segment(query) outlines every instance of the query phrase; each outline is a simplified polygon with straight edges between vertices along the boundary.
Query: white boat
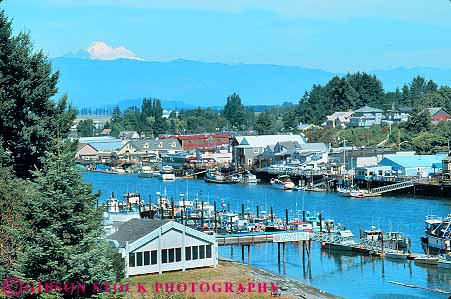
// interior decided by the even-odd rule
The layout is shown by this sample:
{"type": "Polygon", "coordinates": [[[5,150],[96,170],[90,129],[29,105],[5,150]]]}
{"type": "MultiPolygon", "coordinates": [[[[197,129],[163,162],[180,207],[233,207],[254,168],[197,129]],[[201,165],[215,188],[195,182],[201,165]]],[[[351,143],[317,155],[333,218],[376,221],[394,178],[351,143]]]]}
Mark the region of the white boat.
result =
{"type": "Polygon", "coordinates": [[[414,262],[420,264],[434,265],[438,265],[439,258],[436,256],[424,255],[420,255],[414,259],[414,262]]]}
{"type": "Polygon", "coordinates": [[[337,191],[338,195],[345,197],[352,197],[351,192],[351,190],[349,189],[337,187],[337,191]]]}
{"type": "Polygon", "coordinates": [[[160,178],[164,181],[171,180],[175,180],[175,174],[174,170],[172,166],[163,166],[161,170],[160,171],[160,178]]]}
{"type": "Polygon", "coordinates": [[[247,172],[247,173],[243,175],[243,183],[248,184],[257,184],[258,181],[256,176],[250,172],[247,172]]]}
{"type": "Polygon", "coordinates": [[[386,257],[389,258],[394,259],[407,260],[409,254],[404,252],[398,251],[391,251],[386,253],[386,257]]]}
{"type": "Polygon", "coordinates": [[[141,170],[138,174],[138,177],[143,178],[152,178],[160,175],[158,171],[154,171],[152,167],[148,166],[142,166],[141,170]]]}
{"type": "Polygon", "coordinates": [[[120,167],[112,167],[111,170],[112,173],[119,174],[124,174],[126,173],[125,169],[124,169],[120,167]]]}
{"type": "Polygon", "coordinates": [[[272,178],[270,182],[273,187],[278,189],[287,190],[292,190],[296,187],[294,183],[290,180],[288,176],[279,176],[279,178],[272,178]]]}

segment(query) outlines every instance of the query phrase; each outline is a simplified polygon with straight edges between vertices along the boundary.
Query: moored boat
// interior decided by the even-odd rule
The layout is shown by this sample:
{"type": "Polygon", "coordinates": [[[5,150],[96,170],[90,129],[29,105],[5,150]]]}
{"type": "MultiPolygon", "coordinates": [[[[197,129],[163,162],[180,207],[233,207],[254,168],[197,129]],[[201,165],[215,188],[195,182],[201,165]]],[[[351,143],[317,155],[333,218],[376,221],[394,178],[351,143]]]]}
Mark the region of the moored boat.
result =
{"type": "Polygon", "coordinates": [[[386,257],[389,258],[394,259],[407,260],[409,254],[401,251],[390,251],[386,253],[386,257]]]}
{"type": "Polygon", "coordinates": [[[141,170],[138,174],[138,177],[143,178],[152,178],[160,175],[158,171],[154,171],[152,167],[148,166],[142,166],[141,170]]]}
{"type": "Polygon", "coordinates": [[[277,178],[272,178],[270,182],[272,186],[273,187],[278,189],[287,190],[292,190],[296,187],[295,185],[287,175],[283,175],[285,176],[280,176],[277,178]]]}
{"type": "Polygon", "coordinates": [[[434,265],[438,265],[439,258],[437,256],[425,255],[421,255],[417,257],[415,257],[414,262],[419,264],[434,265]]]}
{"type": "Polygon", "coordinates": [[[256,176],[250,172],[246,172],[243,176],[243,183],[248,184],[257,184],[258,181],[256,176]]]}
{"type": "Polygon", "coordinates": [[[172,166],[163,166],[161,170],[160,171],[160,178],[164,181],[176,180],[175,179],[175,174],[174,170],[172,166]]]}
{"type": "Polygon", "coordinates": [[[425,223],[425,236],[421,238],[422,245],[423,249],[426,254],[447,254],[451,252],[451,214],[444,218],[435,216],[426,216],[425,223]]]}

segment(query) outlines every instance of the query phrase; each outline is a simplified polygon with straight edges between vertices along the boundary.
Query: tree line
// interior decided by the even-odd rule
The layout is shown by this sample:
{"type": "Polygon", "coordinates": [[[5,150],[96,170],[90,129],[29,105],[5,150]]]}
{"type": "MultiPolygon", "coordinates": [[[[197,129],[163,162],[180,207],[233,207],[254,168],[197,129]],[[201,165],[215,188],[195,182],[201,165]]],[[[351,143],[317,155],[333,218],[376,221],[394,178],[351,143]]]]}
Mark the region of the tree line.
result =
{"type": "MultiPolygon", "coordinates": [[[[19,277],[22,281],[34,283],[45,282],[82,282],[89,287],[95,282],[116,281],[123,277],[123,262],[105,241],[101,224],[101,210],[96,208],[98,194],[93,193],[90,185],[84,183],[74,161],[77,144],[70,141],[67,136],[75,118],[75,110],[67,104],[66,96],[57,100],[53,99],[57,90],[58,72],[53,72],[49,60],[42,51],[34,51],[30,36],[23,33],[13,35],[12,23],[1,9],[0,14],[0,214],[0,280],[10,277],[19,277]]],[[[48,298],[71,298],[94,297],[93,292],[83,294],[48,294],[48,298]]],[[[20,298],[41,298],[43,294],[26,294],[20,298]]],[[[109,298],[112,294],[102,294],[94,296],[109,298]]]]}

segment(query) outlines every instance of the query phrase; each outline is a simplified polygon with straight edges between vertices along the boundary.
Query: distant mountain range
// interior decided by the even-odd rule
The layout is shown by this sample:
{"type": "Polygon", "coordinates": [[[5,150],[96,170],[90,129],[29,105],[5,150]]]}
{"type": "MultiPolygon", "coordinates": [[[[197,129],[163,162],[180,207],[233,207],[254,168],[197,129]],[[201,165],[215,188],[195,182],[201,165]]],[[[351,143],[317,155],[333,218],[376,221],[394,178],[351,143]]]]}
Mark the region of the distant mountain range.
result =
{"type": "MultiPolygon", "coordinates": [[[[193,108],[199,106],[224,106],[227,96],[235,92],[239,94],[245,105],[276,105],[285,102],[297,102],[301,96],[315,84],[324,84],[335,75],[342,75],[321,70],[292,66],[286,66],[259,64],[234,64],[212,63],[184,60],[177,60],[166,62],[158,62],[121,59],[105,61],[82,58],[75,56],[68,56],[52,59],[53,67],[60,71],[59,94],[68,93],[70,101],[79,108],[112,106],[118,104],[123,107],[135,105],[140,106],[142,97],[156,97],[162,100],[164,108],[169,109],[193,108]]],[[[416,75],[421,75],[438,83],[451,85],[451,69],[423,68],[400,68],[370,72],[377,75],[382,81],[386,90],[392,90],[408,82],[416,75]]]]}

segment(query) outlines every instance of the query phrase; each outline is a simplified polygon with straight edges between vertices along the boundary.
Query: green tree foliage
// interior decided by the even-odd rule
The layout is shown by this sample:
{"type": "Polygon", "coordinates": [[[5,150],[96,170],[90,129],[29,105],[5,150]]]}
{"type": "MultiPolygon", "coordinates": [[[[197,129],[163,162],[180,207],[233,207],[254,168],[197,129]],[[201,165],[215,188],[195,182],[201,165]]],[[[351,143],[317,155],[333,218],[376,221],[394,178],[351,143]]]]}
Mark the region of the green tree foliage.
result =
{"type": "Polygon", "coordinates": [[[255,127],[256,130],[259,135],[268,134],[273,134],[277,133],[276,129],[275,128],[275,124],[276,120],[273,114],[267,111],[260,113],[257,117],[255,127]]]}
{"type": "Polygon", "coordinates": [[[97,196],[92,193],[91,186],[83,182],[80,173],[76,170],[74,161],[75,145],[66,141],[56,140],[56,153],[50,153],[46,158],[46,162],[41,170],[34,172],[34,186],[38,193],[34,196],[25,198],[25,207],[23,213],[26,224],[23,234],[23,252],[19,255],[17,272],[23,277],[32,281],[80,281],[88,285],[101,281],[115,281],[122,278],[123,273],[114,267],[113,253],[103,237],[101,222],[101,211],[96,209],[97,196]]]}
{"type": "Polygon", "coordinates": [[[431,130],[432,124],[431,125],[432,120],[430,114],[426,111],[424,110],[420,112],[415,112],[410,118],[406,125],[406,129],[413,134],[431,130]]]}
{"type": "Polygon", "coordinates": [[[232,128],[238,129],[242,129],[246,122],[246,115],[244,107],[238,94],[235,93],[227,98],[227,102],[223,110],[222,114],[224,118],[228,121],[232,128]]]}
{"type": "Polygon", "coordinates": [[[92,119],[86,119],[88,120],[84,120],[80,121],[77,127],[77,130],[79,137],[91,137],[95,135],[95,132],[96,130],[92,119]]]}
{"type": "Polygon", "coordinates": [[[10,155],[13,168],[16,174],[21,177],[30,177],[30,170],[42,165],[42,158],[47,151],[52,150],[52,144],[49,137],[68,134],[74,115],[74,110],[67,109],[65,97],[59,103],[55,103],[52,99],[57,90],[58,73],[53,72],[46,56],[42,51],[34,52],[30,38],[27,34],[12,35],[11,24],[2,10],[0,12],[0,137],[6,150],[10,155]]]}

